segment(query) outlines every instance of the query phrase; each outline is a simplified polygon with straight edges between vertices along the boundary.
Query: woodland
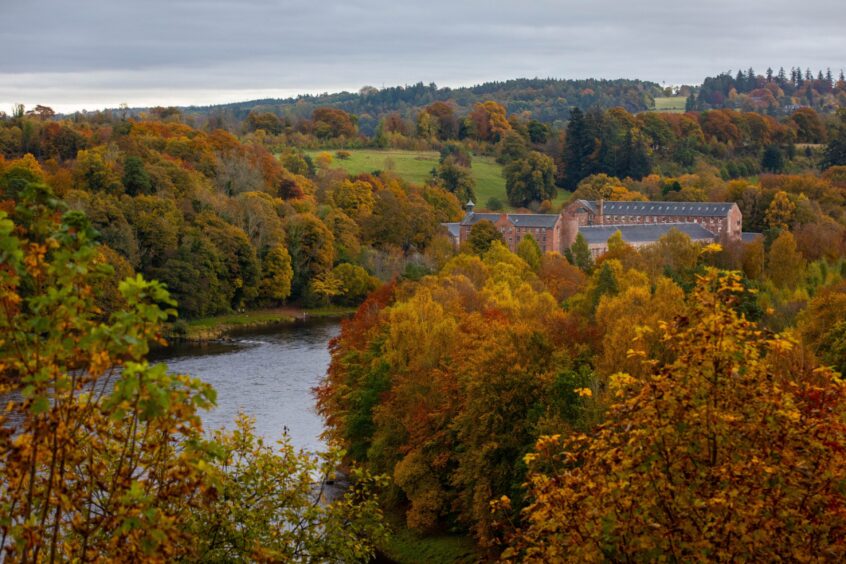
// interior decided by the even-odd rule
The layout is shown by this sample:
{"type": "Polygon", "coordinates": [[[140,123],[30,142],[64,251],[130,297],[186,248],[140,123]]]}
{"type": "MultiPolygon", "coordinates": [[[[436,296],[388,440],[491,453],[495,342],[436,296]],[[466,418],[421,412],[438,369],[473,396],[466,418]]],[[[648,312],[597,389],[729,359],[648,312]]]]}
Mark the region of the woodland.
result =
{"type": "Polygon", "coordinates": [[[452,91],[423,85],[205,110],[158,108],[56,115],[48,106],[16,107],[0,119],[0,394],[10,399],[0,418],[0,545],[9,561],[55,559],[368,561],[389,533],[384,514],[400,514],[403,525],[422,537],[446,531],[471,537],[481,558],[520,562],[688,560],[843,560],[846,552],[846,245],[846,110],[840,108],[846,85],[825,73],[793,72],[721,74],[690,90],[686,113],[647,111],[660,87],[636,81],[511,81],[452,91]],[[192,376],[171,374],[146,360],[150,347],[180,333],[186,320],[284,304],[357,306],[331,345],[332,366],[314,393],[332,451],[323,458],[263,443],[245,417],[234,432],[205,433],[198,414],[215,403],[215,391],[192,376]],[[635,250],[616,233],[603,256],[592,257],[582,237],[570,249],[543,253],[530,235],[511,253],[489,221],[476,224],[467,243],[456,249],[441,224],[461,220],[465,201],[477,198],[473,160],[495,159],[506,182],[503,194],[477,203],[477,209],[556,213],[570,199],[737,202],[750,240],[703,246],[672,230],[653,245],[635,250]],[[426,181],[413,183],[391,167],[350,175],[342,164],[361,149],[437,153],[426,181]],[[312,479],[340,468],[352,476],[348,492],[329,504],[313,504],[312,479]],[[758,105],[764,89],[775,102],[758,105]]]}

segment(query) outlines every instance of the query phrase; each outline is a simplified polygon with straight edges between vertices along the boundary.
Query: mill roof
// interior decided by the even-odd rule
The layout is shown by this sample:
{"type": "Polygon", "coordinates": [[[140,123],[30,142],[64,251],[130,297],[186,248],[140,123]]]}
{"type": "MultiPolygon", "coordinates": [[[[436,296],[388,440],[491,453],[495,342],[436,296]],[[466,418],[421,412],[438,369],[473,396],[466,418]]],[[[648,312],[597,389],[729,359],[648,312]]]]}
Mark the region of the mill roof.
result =
{"type": "Polygon", "coordinates": [[[456,222],[451,222],[447,223],[442,223],[441,225],[446,228],[450,236],[456,239],[458,239],[460,235],[460,223],[456,222]]]}
{"type": "MultiPolygon", "coordinates": [[[[509,221],[517,227],[538,228],[553,228],[561,216],[558,214],[506,214],[509,221]]],[[[494,213],[483,213],[469,212],[462,220],[460,224],[466,226],[471,226],[482,220],[487,220],[496,223],[500,218],[502,214],[494,213]]]]}
{"type": "MultiPolygon", "coordinates": [[[[667,202],[663,201],[655,202],[625,201],[603,201],[603,215],[608,216],[621,215],[670,216],[725,217],[736,204],[719,202],[667,202]]],[[[594,214],[598,213],[599,201],[579,200],[577,202],[594,214]]]]}
{"type": "Polygon", "coordinates": [[[666,223],[664,224],[604,225],[579,227],[579,231],[589,244],[603,244],[619,230],[624,241],[628,243],[650,243],[656,241],[671,230],[675,229],[689,236],[692,241],[715,241],[715,235],[698,224],[694,223],[666,223]]]}

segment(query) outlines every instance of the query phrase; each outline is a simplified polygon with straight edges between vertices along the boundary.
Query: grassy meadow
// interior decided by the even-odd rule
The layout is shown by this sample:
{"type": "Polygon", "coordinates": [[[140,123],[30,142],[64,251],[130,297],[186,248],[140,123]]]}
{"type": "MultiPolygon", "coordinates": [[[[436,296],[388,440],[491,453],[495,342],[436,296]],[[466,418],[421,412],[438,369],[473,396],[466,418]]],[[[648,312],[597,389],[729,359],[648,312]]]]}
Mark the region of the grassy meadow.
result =
{"type": "Polygon", "coordinates": [[[683,96],[675,96],[671,97],[654,97],[655,104],[654,111],[663,112],[685,112],[686,98],[683,96]]]}
{"type": "MultiPolygon", "coordinates": [[[[349,149],[350,157],[342,160],[337,158],[334,151],[328,151],[333,157],[332,167],[343,168],[351,175],[382,170],[391,170],[407,181],[422,184],[431,179],[431,171],[438,166],[439,153],[434,151],[377,150],[365,149],[349,149]]],[[[493,157],[473,155],[471,168],[475,183],[476,202],[479,208],[484,208],[489,199],[494,197],[499,199],[507,209],[512,209],[507,202],[505,180],[502,174],[502,167],[493,157]]],[[[570,193],[560,190],[553,203],[554,209],[558,209],[570,193]]],[[[313,157],[324,151],[308,151],[309,155],[313,157]]]]}

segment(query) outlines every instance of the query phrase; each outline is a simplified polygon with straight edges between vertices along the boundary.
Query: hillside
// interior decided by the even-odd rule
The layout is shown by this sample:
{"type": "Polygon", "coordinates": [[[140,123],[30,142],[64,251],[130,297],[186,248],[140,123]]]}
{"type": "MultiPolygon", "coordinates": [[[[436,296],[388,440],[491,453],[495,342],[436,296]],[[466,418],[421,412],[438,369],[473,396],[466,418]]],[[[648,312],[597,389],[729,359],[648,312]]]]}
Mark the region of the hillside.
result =
{"type": "MultiPolygon", "coordinates": [[[[383,170],[390,170],[409,182],[422,184],[430,180],[432,170],[438,166],[439,154],[434,151],[372,150],[348,150],[350,157],[343,160],[334,158],[333,167],[342,168],[349,174],[353,175],[383,170]]],[[[504,178],[502,174],[502,166],[491,157],[474,156],[471,167],[471,172],[475,182],[475,191],[477,203],[481,209],[486,207],[490,198],[497,198],[507,210],[513,208],[508,204],[504,178]]],[[[558,209],[570,193],[561,189],[553,202],[554,209],[558,209]]],[[[322,151],[307,151],[312,158],[322,151]]]]}
{"type": "Polygon", "coordinates": [[[363,134],[371,135],[380,117],[391,112],[397,112],[406,117],[411,117],[417,110],[436,101],[450,101],[456,106],[458,115],[466,114],[475,103],[490,100],[503,104],[510,113],[530,112],[535,119],[549,123],[567,121],[571,107],[585,109],[595,106],[606,108],[621,106],[632,112],[645,111],[653,106],[653,97],[662,94],[659,85],[648,81],[621,79],[614,80],[588,79],[583,80],[541,79],[536,78],[484,83],[476,86],[457,88],[439,87],[433,83],[428,85],[422,83],[378,89],[364,86],[358,93],[346,92],[282,99],[266,99],[211,106],[196,106],[183,109],[187,115],[206,116],[217,114],[240,120],[244,119],[253,110],[268,111],[294,118],[309,116],[315,107],[327,106],[340,109],[359,116],[359,127],[363,134]]]}

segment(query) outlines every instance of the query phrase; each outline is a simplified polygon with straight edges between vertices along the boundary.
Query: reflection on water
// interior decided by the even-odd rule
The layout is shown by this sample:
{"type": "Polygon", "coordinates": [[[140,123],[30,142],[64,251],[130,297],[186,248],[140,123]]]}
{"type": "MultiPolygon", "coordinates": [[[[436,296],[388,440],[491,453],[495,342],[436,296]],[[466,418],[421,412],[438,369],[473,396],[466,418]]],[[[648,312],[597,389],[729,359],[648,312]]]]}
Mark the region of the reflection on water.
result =
{"type": "Polygon", "coordinates": [[[315,411],[312,391],[326,372],[330,359],[327,342],[339,333],[339,322],[335,320],[312,320],[263,331],[246,333],[235,337],[231,342],[212,343],[201,345],[177,345],[151,356],[151,360],[166,362],[170,372],[185,373],[198,377],[217,389],[217,407],[203,416],[206,429],[222,427],[232,428],[236,416],[241,410],[256,419],[256,432],[267,439],[277,440],[286,429],[294,446],[314,451],[322,449],[324,445],[319,436],[322,430],[322,421],[315,411]]]}

